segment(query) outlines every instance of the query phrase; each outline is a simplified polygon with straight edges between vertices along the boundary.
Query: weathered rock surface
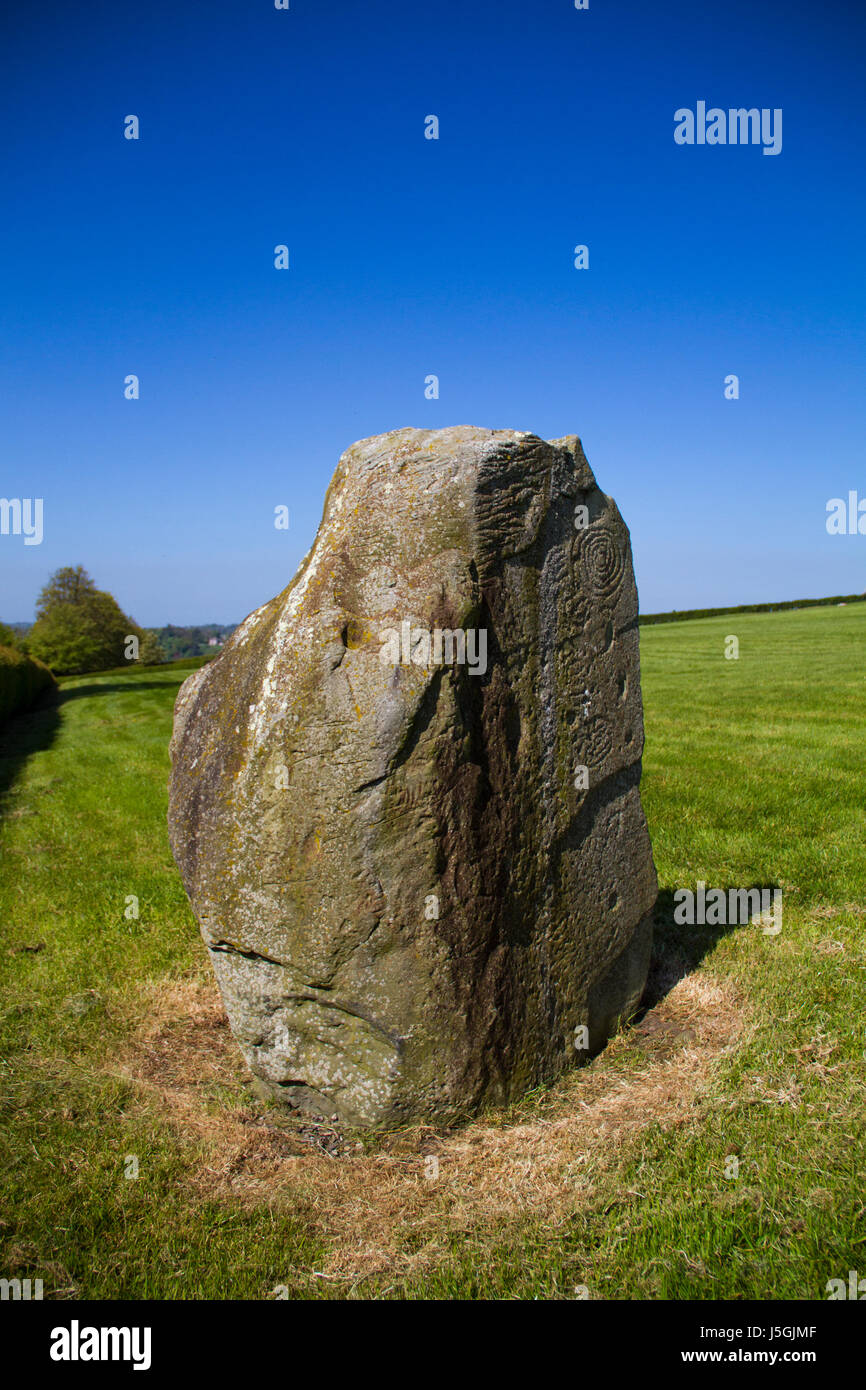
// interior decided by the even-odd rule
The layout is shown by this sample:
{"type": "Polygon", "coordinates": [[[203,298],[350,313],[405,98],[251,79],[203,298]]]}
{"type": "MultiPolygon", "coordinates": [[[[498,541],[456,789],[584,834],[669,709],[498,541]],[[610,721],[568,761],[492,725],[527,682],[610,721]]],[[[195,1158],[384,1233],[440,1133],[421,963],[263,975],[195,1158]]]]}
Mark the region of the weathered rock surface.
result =
{"type": "Polygon", "coordinates": [[[271,1095],[352,1123],[392,1125],[414,1117],[452,1119],[487,1102],[505,1102],[587,1056],[599,1048],[640,999],[648,964],[656,877],[638,789],[643,738],[636,595],[627,530],[614,503],[599,490],[577,437],[547,442],[530,433],[461,427],[435,431],[404,429],[354,444],[338,462],[315,543],[287,590],[244,620],[218,658],[185,681],[176,705],[169,821],[172,848],[213,960],[232,1028],[252,1071],[271,1095]]]}

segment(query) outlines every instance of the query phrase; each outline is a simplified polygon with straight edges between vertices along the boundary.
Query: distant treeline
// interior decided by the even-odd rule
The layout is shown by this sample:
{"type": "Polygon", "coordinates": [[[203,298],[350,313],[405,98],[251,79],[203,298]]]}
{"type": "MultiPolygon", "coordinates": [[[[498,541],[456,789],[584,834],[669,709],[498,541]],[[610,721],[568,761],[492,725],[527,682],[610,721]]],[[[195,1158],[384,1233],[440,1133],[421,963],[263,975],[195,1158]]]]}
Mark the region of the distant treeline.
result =
{"type": "Polygon", "coordinates": [[[235,629],[236,625],[209,624],[189,627],[167,625],[158,629],[151,629],[167,661],[197,657],[211,653],[221,645],[235,629]],[[211,644],[211,638],[216,641],[211,644]]]}
{"type": "Polygon", "coordinates": [[[817,606],[828,606],[866,601],[866,593],[857,595],[844,595],[813,599],[806,599],[730,607],[709,608],[640,615],[640,624],[646,625],[737,614],[785,611],[817,606]]]}

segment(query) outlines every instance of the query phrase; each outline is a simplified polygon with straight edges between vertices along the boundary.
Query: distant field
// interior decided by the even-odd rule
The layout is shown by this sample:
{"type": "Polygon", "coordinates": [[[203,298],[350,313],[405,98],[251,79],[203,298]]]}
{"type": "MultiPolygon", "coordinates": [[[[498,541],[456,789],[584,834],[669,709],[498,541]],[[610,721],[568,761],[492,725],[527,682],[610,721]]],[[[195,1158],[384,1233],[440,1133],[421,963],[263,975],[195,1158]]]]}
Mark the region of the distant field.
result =
{"type": "Polygon", "coordinates": [[[866,604],[662,624],[641,629],[647,736],[643,789],[661,887],[649,1009],[591,1065],[513,1108],[447,1133],[420,1126],[393,1136],[360,1136],[284,1119],[254,1099],[225,1024],[205,952],[170,855],[165,826],[171,705],[186,670],[154,667],[65,681],[58,706],[17,718],[0,736],[0,1162],[2,1170],[0,1277],[43,1278],[46,1298],[204,1298],[331,1297],[823,1299],[826,1281],[866,1267],[862,1174],[866,1165],[864,926],[866,919],[866,604]],[[783,932],[673,926],[672,893],[701,879],[713,887],[779,886],[785,895],[783,932]],[[723,657],[729,635],[739,639],[739,660],[723,657]]]}

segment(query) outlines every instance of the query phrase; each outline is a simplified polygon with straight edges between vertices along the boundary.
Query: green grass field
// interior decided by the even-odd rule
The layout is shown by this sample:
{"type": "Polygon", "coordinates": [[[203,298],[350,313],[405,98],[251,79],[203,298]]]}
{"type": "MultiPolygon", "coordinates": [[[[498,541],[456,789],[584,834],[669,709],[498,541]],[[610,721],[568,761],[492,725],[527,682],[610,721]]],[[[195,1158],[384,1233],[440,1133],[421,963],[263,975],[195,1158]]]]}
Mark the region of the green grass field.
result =
{"type": "Polygon", "coordinates": [[[43,1278],[46,1298],[413,1298],[824,1299],[826,1280],[866,1269],[864,1206],[864,919],[866,915],[866,605],[679,622],[645,628],[641,637],[647,739],[642,790],[661,886],[649,1011],[592,1064],[514,1107],[447,1134],[419,1128],[394,1136],[346,1135],[289,1120],[256,1102],[221,1016],[204,948],[171,859],[165,827],[171,706],[184,671],[153,669],[67,681],[59,705],[13,720],[0,737],[0,879],[2,1055],[2,1277],[43,1278]],[[784,930],[772,938],[755,925],[727,929],[674,926],[671,894],[699,880],[713,887],[780,886],[784,895],[784,930]],[[724,659],[727,635],[739,637],[739,660],[724,659]]]}

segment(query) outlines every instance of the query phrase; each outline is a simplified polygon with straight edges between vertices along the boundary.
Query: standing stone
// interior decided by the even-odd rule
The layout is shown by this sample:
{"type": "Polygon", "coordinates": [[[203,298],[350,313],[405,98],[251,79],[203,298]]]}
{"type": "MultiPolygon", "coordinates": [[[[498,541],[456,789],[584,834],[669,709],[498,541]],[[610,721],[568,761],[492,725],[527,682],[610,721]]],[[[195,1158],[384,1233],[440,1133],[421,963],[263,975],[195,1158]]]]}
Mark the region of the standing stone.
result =
{"type": "Polygon", "coordinates": [[[338,464],[315,543],[287,590],[244,620],[218,657],[184,682],[175,709],[169,818],[172,849],[213,961],[233,1030],[250,1068],[270,1096],[350,1123],[392,1125],[420,1117],[444,1121],[513,1099],[596,1051],[639,1001],[648,968],[656,878],[639,789],[643,739],[637,606],[628,532],[613,501],[600,491],[576,436],[548,442],[526,432],[461,427],[438,430],[402,429],[352,445],[338,464]]]}

